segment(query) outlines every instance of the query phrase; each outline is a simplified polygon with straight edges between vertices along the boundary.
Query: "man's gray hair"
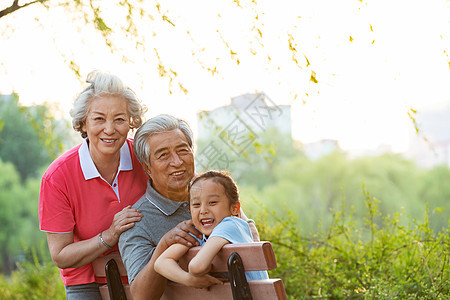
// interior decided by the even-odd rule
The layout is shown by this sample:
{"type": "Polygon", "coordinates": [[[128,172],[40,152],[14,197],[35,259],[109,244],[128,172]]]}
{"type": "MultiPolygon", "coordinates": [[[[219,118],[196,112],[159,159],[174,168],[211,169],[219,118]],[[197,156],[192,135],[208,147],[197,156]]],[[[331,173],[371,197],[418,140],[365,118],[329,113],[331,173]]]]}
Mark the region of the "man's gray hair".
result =
{"type": "Polygon", "coordinates": [[[98,71],[97,70],[88,74],[86,81],[89,85],[81,92],[74,102],[73,107],[70,111],[70,114],[73,118],[72,123],[74,130],[80,132],[83,138],[87,138],[87,133],[82,128],[86,120],[90,103],[92,99],[106,95],[109,95],[119,97],[127,101],[128,113],[130,117],[130,129],[139,128],[143,121],[144,115],[147,110],[146,106],[141,104],[135,93],[130,88],[126,86],[118,76],[109,73],[98,71]]]}
{"type": "Polygon", "coordinates": [[[141,164],[149,165],[149,160],[151,152],[150,147],[148,143],[148,138],[154,134],[166,132],[178,129],[184,134],[187,140],[189,146],[193,149],[193,135],[191,130],[189,126],[186,121],[182,120],[170,115],[165,114],[161,114],[146,121],[137,131],[134,137],[134,147],[133,145],[134,152],[137,158],[141,164]]]}

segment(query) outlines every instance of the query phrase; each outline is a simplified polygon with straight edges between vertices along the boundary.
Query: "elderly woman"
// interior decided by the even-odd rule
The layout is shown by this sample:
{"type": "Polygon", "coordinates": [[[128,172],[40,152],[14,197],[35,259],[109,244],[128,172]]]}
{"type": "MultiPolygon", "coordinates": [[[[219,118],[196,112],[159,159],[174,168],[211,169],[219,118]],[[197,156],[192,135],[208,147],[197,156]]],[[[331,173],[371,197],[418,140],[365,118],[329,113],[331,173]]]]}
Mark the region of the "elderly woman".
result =
{"type": "Polygon", "coordinates": [[[122,232],[134,226],[142,217],[140,211],[131,207],[146,191],[147,176],[133,152],[133,141],[127,138],[129,131],[139,127],[146,109],[141,105],[133,91],[125,85],[117,76],[100,72],[92,72],[87,79],[88,85],[78,96],[70,113],[73,119],[73,127],[85,139],[82,144],[75,147],[58,158],[49,166],[42,179],[39,204],[40,229],[47,233],[48,245],[52,259],[60,271],[65,286],[67,299],[101,299],[91,262],[108,251],[118,250],[116,245],[122,232]]]}

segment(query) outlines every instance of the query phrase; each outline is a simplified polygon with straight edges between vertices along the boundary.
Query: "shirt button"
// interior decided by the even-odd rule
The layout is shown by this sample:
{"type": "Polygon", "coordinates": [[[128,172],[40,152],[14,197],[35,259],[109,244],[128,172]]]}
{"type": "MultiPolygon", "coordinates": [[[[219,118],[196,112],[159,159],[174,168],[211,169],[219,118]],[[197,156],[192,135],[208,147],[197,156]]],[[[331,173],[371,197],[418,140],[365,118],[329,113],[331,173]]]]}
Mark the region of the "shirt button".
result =
{"type": "Polygon", "coordinates": [[[113,186],[116,187],[117,185],[118,184],[114,183],[113,186]]]}

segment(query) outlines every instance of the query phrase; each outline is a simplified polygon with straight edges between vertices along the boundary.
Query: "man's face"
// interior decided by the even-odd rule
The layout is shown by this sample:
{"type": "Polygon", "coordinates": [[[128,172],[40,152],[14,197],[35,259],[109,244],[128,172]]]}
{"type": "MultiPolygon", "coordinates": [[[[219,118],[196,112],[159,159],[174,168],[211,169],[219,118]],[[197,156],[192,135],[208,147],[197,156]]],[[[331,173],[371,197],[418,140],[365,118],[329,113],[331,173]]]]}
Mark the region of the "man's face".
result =
{"type": "Polygon", "coordinates": [[[149,137],[147,141],[151,150],[149,166],[144,166],[152,181],[152,185],[155,190],[166,198],[176,201],[184,201],[188,200],[188,185],[194,174],[194,159],[193,152],[185,136],[180,129],[155,134],[149,137]]]}

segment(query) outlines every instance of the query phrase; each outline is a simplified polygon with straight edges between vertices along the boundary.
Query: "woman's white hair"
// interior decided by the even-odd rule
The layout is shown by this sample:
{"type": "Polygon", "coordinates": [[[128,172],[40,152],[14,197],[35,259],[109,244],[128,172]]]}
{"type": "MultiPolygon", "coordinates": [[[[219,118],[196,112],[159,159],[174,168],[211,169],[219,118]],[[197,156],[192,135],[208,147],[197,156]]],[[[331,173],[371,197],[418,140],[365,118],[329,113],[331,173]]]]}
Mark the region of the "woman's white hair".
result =
{"type": "Polygon", "coordinates": [[[80,132],[83,138],[87,138],[87,133],[82,128],[86,120],[90,103],[94,99],[106,95],[114,96],[122,98],[128,102],[128,113],[130,117],[130,129],[135,129],[140,127],[143,122],[144,115],[147,110],[146,106],[141,103],[134,92],[130,88],[126,86],[118,76],[109,73],[98,71],[97,70],[88,74],[86,81],[89,84],[78,96],[74,101],[73,108],[69,111],[72,118],[72,123],[74,130],[80,132]]]}

